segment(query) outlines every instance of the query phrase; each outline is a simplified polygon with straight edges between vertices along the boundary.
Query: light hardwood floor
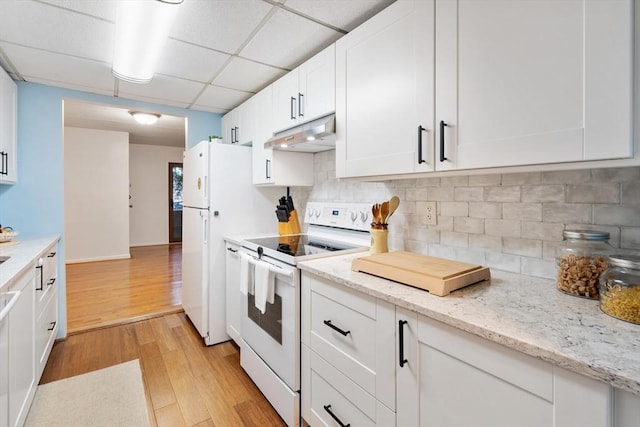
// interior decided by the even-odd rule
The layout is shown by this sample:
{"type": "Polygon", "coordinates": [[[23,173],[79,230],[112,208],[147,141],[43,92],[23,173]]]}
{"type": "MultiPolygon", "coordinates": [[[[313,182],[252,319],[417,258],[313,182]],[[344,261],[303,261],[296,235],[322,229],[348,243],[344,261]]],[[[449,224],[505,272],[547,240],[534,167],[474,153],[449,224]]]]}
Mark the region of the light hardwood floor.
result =
{"type": "Polygon", "coordinates": [[[239,352],[231,342],[206,347],[197,332],[184,313],[177,313],[132,323],[75,334],[62,341],[56,342],[42,377],[41,384],[103,368],[134,359],[140,359],[152,426],[164,427],[199,426],[284,426],[284,423],[239,365],[239,352]]]}
{"type": "Polygon", "coordinates": [[[70,334],[85,330],[112,325],[134,320],[138,320],[161,314],[174,313],[182,310],[181,301],[181,244],[138,247],[131,247],[131,259],[72,264],[66,265],[67,327],[70,334]]]}

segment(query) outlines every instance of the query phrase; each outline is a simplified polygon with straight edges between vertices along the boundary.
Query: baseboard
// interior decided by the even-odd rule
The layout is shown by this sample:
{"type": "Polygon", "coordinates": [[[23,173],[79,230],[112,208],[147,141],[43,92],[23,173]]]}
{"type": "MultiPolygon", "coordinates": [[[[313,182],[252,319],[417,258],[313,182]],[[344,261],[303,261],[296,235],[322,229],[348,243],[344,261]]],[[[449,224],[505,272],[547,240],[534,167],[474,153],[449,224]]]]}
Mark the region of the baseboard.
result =
{"type": "Polygon", "coordinates": [[[68,264],[85,263],[103,261],[116,260],[123,259],[127,259],[131,258],[131,256],[128,252],[127,254],[117,255],[106,257],[101,257],[81,259],[76,259],[72,260],[66,259],[64,263],[68,264]]]}

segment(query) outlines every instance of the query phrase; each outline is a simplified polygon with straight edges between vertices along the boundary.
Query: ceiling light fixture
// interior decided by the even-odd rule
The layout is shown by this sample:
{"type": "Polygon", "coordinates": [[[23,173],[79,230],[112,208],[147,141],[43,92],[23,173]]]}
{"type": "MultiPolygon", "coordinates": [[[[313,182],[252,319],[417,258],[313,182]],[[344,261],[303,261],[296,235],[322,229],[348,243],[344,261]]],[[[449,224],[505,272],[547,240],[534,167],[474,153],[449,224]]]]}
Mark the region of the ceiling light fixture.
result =
{"type": "Polygon", "coordinates": [[[129,114],[139,123],[145,125],[150,125],[156,123],[161,116],[160,114],[154,113],[148,113],[136,111],[129,111],[129,114]]]}
{"type": "Polygon", "coordinates": [[[143,84],[152,81],[156,65],[179,7],[183,0],[127,0],[118,2],[116,25],[115,49],[112,70],[114,76],[127,82],[143,84]]]}

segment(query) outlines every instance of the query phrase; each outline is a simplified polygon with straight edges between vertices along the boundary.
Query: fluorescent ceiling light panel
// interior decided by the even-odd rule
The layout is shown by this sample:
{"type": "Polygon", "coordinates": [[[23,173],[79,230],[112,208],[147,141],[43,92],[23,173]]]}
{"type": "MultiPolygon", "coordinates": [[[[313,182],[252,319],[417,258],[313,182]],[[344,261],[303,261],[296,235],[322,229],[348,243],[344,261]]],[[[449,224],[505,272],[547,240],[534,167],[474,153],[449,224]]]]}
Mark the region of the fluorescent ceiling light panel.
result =
{"type": "Polygon", "coordinates": [[[116,23],[115,53],[112,68],[113,75],[122,80],[133,83],[148,83],[152,80],[155,68],[182,0],[119,0],[116,23]]]}

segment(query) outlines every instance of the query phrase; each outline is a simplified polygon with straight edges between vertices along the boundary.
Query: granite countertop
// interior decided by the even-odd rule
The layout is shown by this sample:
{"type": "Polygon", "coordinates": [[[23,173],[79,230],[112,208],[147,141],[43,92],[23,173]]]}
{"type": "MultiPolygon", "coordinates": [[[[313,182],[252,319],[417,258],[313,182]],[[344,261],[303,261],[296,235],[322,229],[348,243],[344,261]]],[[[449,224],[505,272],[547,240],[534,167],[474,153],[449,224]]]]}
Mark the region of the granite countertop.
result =
{"type": "Polygon", "coordinates": [[[0,290],[9,285],[22,273],[31,267],[34,260],[43,255],[46,249],[52,244],[59,240],[59,236],[51,236],[53,237],[33,238],[17,241],[10,245],[0,245],[0,256],[8,256],[11,258],[0,265],[0,290]]]}
{"type": "Polygon", "coordinates": [[[557,290],[554,281],[495,270],[491,270],[492,279],[456,291],[445,297],[438,297],[425,291],[364,273],[350,271],[352,260],[361,254],[350,254],[300,262],[300,269],[411,310],[460,329],[567,369],[599,380],[640,396],[640,326],[616,319],[605,314],[599,309],[599,302],[570,296],[557,290]]]}

